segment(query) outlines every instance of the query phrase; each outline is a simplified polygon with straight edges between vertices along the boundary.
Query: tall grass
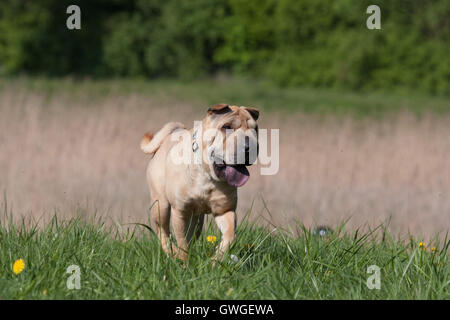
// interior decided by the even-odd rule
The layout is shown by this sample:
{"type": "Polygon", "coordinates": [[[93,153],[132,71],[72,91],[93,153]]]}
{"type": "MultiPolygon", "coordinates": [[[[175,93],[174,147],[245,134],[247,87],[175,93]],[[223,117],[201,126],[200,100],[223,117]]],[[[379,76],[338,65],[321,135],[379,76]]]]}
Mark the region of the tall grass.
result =
{"type": "Polygon", "coordinates": [[[280,129],[280,171],[274,176],[261,176],[259,164],[250,168],[251,178],[245,186],[239,189],[238,213],[239,217],[253,205],[253,211],[265,217],[265,224],[271,223],[281,227],[299,222],[309,227],[322,224],[332,226],[350,218],[347,229],[368,228],[389,221],[387,228],[394,233],[411,234],[427,240],[439,232],[449,231],[450,191],[450,136],[448,100],[429,97],[405,97],[380,94],[364,95],[305,89],[279,89],[260,83],[226,78],[188,83],[164,81],[150,83],[124,80],[104,81],[49,80],[25,78],[17,80],[1,79],[0,87],[0,192],[5,193],[19,222],[21,216],[33,216],[48,221],[56,209],[66,218],[74,216],[87,218],[94,212],[107,218],[108,223],[145,222],[147,209],[151,202],[145,177],[145,167],[150,159],[139,150],[140,137],[148,130],[156,131],[167,121],[183,121],[189,128],[195,120],[203,119],[209,103],[226,102],[262,108],[258,127],[280,129]],[[346,114],[349,109],[361,114],[384,110],[379,117],[354,117],[346,114]],[[266,209],[274,213],[270,217],[266,209]]]}
{"type": "Polygon", "coordinates": [[[220,242],[220,236],[211,219],[207,220],[205,231],[191,246],[187,264],[164,255],[155,236],[145,228],[135,225],[111,225],[100,219],[83,220],[78,218],[61,220],[55,216],[42,227],[24,218],[20,224],[12,222],[11,215],[5,214],[0,225],[0,299],[7,299],[449,299],[449,283],[448,239],[427,244],[427,248],[419,247],[419,239],[411,238],[404,239],[391,237],[382,225],[366,233],[347,231],[344,223],[332,232],[322,236],[317,235],[304,225],[298,225],[290,230],[264,228],[253,222],[246,216],[237,228],[237,238],[229,253],[235,255],[238,260],[231,260],[228,254],[214,269],[210,262],[217,244],[206,241],[206,235],[216,235],[220,242]],[[67,286],[68,277],[67,268],[73,264],[80,268],[80,290],[69,290],[67,286]],[[367,268],[372,265],[380,267],[381,289],[369,289],[366,283],[371,274],[367,273],[367,268]],[[25,260],[25,269],[17,275],[12,272],[12,265],[17,258],[25,260]]]}

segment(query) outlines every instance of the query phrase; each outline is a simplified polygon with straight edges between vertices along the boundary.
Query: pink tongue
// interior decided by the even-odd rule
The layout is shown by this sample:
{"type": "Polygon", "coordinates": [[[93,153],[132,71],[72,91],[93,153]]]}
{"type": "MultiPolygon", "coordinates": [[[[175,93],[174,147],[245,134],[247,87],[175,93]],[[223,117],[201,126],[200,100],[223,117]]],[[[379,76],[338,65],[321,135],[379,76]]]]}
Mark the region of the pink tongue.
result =
{"type": "Polygon", "coordinates": [[[249,175],[250,175],[247,169],[244,165],[235,166],[231,166],[227,165],[224,173],[227,183],[236,187],[240,187],[244,185],[247,181],[249,179],[249,175]]]}

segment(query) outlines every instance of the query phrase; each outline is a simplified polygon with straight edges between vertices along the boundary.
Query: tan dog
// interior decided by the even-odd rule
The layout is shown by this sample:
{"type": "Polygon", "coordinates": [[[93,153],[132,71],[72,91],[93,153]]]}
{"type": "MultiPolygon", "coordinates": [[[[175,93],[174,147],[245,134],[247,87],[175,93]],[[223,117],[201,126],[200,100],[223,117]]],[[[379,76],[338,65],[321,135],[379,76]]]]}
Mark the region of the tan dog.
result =
{"type": "Polygon", "coordinates": [[[147,168],[147,178],[153,205],[151,211],[151,219],[156,228],[163,249],[168,255],[171,250],[175,257],[186,260],[189,243],[194,235],[198,237],[201,232],[205,215],[211,212],[223,236],[215,258],[221,258],[235,238],[237,195],[237,187],[242,186],[249,179],[249,173],[246,167],[255,162],[258,151],[257,121],[259,114],[258,109],[220,104],[208,109],[207,116],[201,121],[201,126],[188,130],[180,123],[170,122],[154,135],[147,133],[141,141],[141,149],[146,153],[154,155],[147,168]],[[172,245],[169,249],[170,221],[171,220],[178,248],[172,245]],[[180,159],[183,154],[188,161],[174,161],[180,159]],[[189,139],[179,139],[184,136],[189,139]]]}

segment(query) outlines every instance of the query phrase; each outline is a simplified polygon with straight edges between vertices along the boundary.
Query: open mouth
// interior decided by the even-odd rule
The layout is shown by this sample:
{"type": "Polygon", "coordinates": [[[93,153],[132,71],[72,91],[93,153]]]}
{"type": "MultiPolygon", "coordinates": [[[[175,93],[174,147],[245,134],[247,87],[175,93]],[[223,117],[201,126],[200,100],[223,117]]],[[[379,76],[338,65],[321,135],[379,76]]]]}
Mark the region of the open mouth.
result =
{"type": "Polygon", "coordinates": [[[248,170],[244,164],[233,165],[229,165],[225,163],[217,163],[215,161],[213,165],[215,173],[220,179],[224,179],[230,185],[236,187],[240,187],[244,185],[249,179],[250,175],[248,170]]]}

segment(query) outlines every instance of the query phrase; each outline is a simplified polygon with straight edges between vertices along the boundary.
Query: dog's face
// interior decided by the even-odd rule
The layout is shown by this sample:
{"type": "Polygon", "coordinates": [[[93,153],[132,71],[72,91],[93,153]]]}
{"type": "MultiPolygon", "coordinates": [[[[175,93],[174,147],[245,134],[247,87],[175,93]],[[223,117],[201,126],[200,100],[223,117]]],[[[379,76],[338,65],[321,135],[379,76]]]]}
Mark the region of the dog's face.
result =
{"type": "Polygon", "coordinates": [[[208,114],[203,123],[203,128],[207,130],[206,137],[204,137],[204,156],[208,157],[211,166],[210,170],[213,177],[225,181],[232,186],[239,187],[245,184],[249,177],[249,173],[246,167],[254,163],[257,158],[259,149],[258,142],[258,132],[257,120],[259,116],[259,112],[257,109],[248,107],[231,106],[224,104],[218,104],[208,109],[208,114]]]}

